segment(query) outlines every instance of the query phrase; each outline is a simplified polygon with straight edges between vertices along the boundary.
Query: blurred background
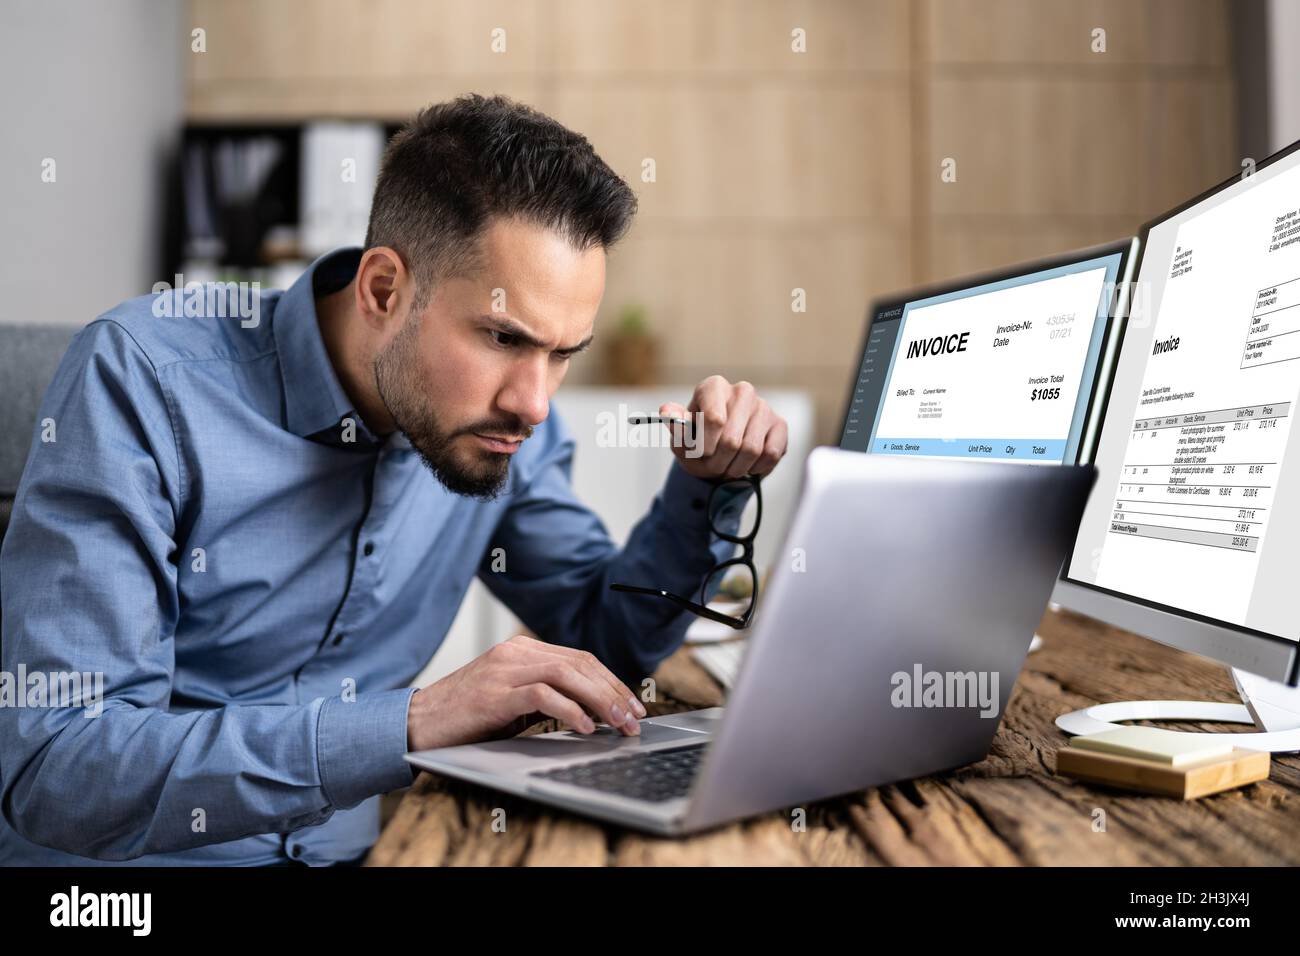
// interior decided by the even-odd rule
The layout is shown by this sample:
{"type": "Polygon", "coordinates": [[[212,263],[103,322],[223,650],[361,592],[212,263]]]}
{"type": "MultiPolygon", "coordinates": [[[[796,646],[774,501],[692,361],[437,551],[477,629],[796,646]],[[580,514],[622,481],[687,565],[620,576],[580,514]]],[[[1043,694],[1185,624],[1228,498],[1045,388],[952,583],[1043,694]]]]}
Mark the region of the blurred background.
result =
{"type": "MultiPolygon", "coordinates": [[[[912,286],[1133,234],[1144,220],[1187,199],[1300,136],[1300,4],[1289,0],[397,0],[9,0],[0,11],[0,210],[0,324],[43,323],[73,328],[160,280],[251,279],[282,288],[325,249],[362,241],[377,162],[387,137],[420,107],[465,92],[504,93],[533,105],[584,134],[638,193],[641,211],[629,236],[613,253],[594,353],[575,363],[557,401],[588,446],[598,409],[652,409],[713,372],[756,383],[792,421],[792,458],[816,443],[835,443],[871,297],[912,286]]],[[[648,472],[631,457],[580,453],[575,483],[620,538],[643,511],[667,466],[661,449],[648,472]]],[[[477,590],[436,670],[450,669],[511,627],[477,590]]],[[[774,546],[799,477],[797,464],[781,476],[766,538],[774,546]]]]}

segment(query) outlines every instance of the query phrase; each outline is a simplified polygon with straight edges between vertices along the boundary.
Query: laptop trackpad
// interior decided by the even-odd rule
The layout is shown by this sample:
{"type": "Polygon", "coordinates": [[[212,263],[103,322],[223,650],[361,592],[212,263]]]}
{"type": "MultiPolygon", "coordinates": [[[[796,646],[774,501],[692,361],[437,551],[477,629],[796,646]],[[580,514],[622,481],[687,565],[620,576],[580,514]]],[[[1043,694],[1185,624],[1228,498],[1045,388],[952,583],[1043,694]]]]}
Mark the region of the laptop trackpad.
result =
{"type": "MultiPolygon", "coordinates": [[[[650,721],[641,721],[639,740],[642,745],[689,739],[700,740],[700,734],[650,721]]],[[[600,726],[591,734],[586,735],[571,730],[545,736],[555,739],[570,739],[590,742],[604,738],[613,738],[630,742],[636,741],[638,737],[627,737],[619,730],[606,726],[600,726]]],[[[528,738],[518,738],[524,741],[528,738]]]]}
{"type": "MultiPolygon", "coordinates": [[[[668,727],[675,727],[695,731],[699,731],[711,734],[716,731],[725,712],[725,708],[720,707],[702,709],[652,718],[657,724],[668,727]]],[[[643,732],[646,724],[642,723],[643,732]]]]}

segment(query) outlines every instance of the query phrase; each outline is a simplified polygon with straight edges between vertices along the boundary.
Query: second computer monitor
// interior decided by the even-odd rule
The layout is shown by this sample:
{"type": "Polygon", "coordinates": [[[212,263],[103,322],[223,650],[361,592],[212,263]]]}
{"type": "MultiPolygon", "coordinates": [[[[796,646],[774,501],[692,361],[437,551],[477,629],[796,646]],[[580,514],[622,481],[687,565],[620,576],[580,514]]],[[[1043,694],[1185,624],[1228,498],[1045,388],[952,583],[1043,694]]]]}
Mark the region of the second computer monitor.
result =
{"type": "MultiPolygon", "coordinates": [[[[1099,475],[1056,598],[1066,606],[1266,678],[1295,685],[1300,679],[1300,619],[1296,614],[1296,570],[1300,563],[1300,455],[1290,439],[1300,394],[1300,146],[1299,142],[1254,166],[1253,174],[1235,176],[1144,226],[1130,313],[1116,342],[1114,370],[1097,418],[1094,462],[1099,475]]],[[[1286,704],[1297,709],[1290,726],[1300,725],[1300,698],[1286,704]]]]}
{"type": "Polygon", "coordinates": [[[934,457],[1072,463],[1077,459],[1118,286],[1132,245],[1127,240],[875,303],[842,427],[840,447],[863,452],[934,457]]]}

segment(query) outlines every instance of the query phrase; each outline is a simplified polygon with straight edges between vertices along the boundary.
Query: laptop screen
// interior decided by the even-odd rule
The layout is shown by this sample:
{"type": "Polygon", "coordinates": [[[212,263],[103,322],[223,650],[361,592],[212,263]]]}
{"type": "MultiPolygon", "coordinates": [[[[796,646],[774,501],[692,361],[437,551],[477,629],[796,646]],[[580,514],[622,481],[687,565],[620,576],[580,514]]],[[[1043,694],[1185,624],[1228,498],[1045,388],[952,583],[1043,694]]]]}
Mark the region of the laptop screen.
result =
{"type": "Polygon", "coordinates": [[[979,279],[875,306],[842,429],[840,448],[881,454],[1059,463],[1076,461],[1115,292],[1129,244],[1123,243],[1076,258],[1028,266],[1009,274],[979,279]]]}

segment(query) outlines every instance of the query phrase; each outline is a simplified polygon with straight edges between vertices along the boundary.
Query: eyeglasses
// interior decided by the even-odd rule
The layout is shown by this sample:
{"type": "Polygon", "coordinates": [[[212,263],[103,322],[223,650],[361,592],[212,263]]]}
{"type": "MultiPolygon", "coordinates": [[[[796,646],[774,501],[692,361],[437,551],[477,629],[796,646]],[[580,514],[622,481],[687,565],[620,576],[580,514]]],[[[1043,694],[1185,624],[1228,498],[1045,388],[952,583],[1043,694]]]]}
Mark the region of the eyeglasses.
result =
{"type": "Polygon", "coordinates": [[[740,630],[749,627],[757,604],[758,576],[753,560],[753,544],[762,518],[761,476],[747,475],[738,479],[724,479],[716,482],[710,492],[707,505],[710,530],[721,539],[743,546],[741,555],[716,564],[701,584],[698,601],[693,601],[665,589],[617,583],[611,583],[610,588],[615,591],[660,597],[699,616],[740,630]],[[739,617],[722,613],[706,606],[707,593],[736,567],[744,568],[749,574],[751,597],[747,608],[739,617]],[[740,534],[734,534],[719,527],[723,513],[736,495],[748,488],[754,489],[755,508],[752,526],[739,528],[740,534]]]}

